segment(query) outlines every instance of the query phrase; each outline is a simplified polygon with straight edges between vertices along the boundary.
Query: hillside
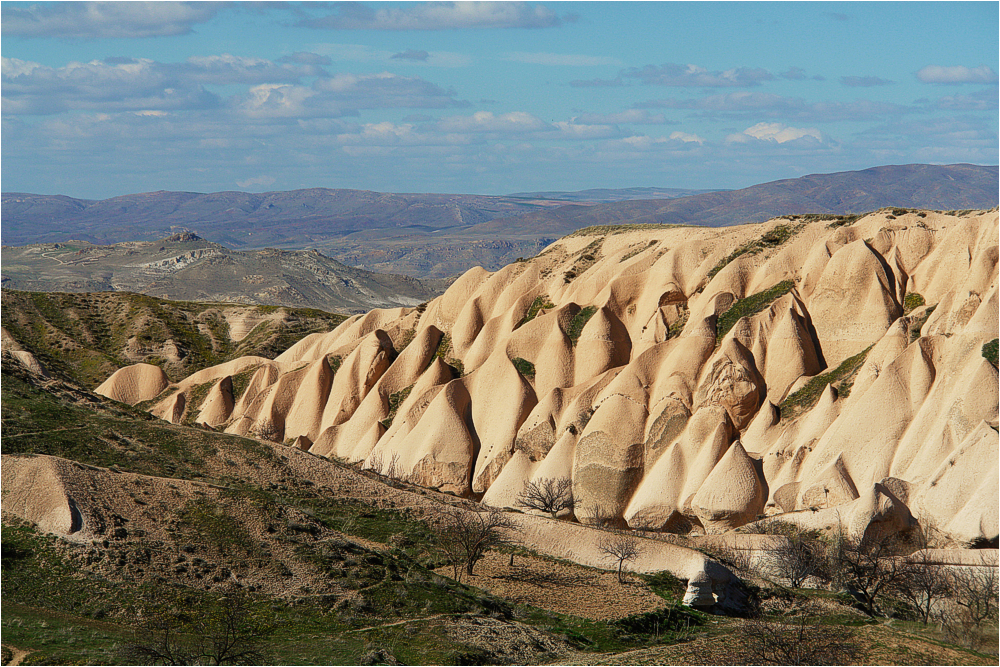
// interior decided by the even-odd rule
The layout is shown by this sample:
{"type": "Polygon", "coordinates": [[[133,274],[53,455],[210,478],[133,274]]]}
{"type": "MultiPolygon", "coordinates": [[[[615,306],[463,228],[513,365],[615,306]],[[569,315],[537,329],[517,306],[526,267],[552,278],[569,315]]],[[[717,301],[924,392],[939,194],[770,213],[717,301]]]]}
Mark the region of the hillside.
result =
{"type": "MultiPolygon", "coordinates": [[[[129,647],[146,644],[155,628],[212,633],[216,618],[234,619],[241,649],[254,649],[257,664],[547,664],[692,664],[733,662],[747,656],[741,617],[709,616],[678,606],[685,583],[666,574],[632,575],[622,584],[615,574],[545,555],[553,541],[538,538],[571,525],[525,515],[524,544],[488,554],[471,577],[455,581],[433,530],[443,513],[475,510],[473,502],[396,482],[285,446],[172,425],[64,382],[42,379],[3,359],[3,661],[22,660],[24,664],[121,664],[137,660],[129,647]]],[[[991,664],[995,659],[908,632],[909,626],[872,625],[852,607],[829,599],[825,627],[843,627],[853,655],[866,664],[991,664]]],[[[676,546],[644,538],[649,550],[663,550],[676,561],[676,546]]],[[[608,533],[580,527],[593,540],[608,533]]]]}
{"type": "Polygon", "coordinates": [[[104,291],[133,292],[177,300],[241,303],[251,305],[276,305],[344,312],[365,312],[371,308],[418,304],[442,292],[447,285],[445,281],[422,281],[405,276],[375,273],[346,266],[315,251],[285,251],[270,249],[253,252],[234,251],[190,233],[182,233],[154,242],[130,242],[103,246],[77,241],[16,247],[4,246],[2,250],[2,283],[5,288],[43,292],[91,292],[104,291]]]}
{"type": "MultiPolygon", "coordinates": [[[[527,480],[570,477],[579,521],[691,534],[727,532],[768,514],[810,529],[842,528],[850,537],[933,524],[956,544],[997,538],[997,212],[956,214],[887,208],[863,217],[789,216],[759,224],[725,228],[602,227],[580,230],[535,257],[493,273],[473,268],[424,308],[378,310],[351,318],[329,333],[308,336],[272,361],[245,360],[201,371],[159,393],[149,389],[134,399],[150,401],[152,413],[173,421],[192,419],[238,435],[253,433],[324,456],[392,472],[401,480],[510,507],[527,480]]],[[[114,397],[125,386],[142,386],[145,371],[138,368],[113,375],[98,392],[114,397]]]]}
{"type": "MultiPolygon", "coordinates": [[[[684,191],[661,189],[594,190],[577,193],[527,193],[502,197],[470,195],[416,195],[318,189],[256,194],[231,192],[205,194],[168,192],[141,193],[97,201],[21,193],[5,193],[1,202],[5,245],[64,242],[75,239],[104,244],[125,241],[149,241],[181,231],[191,231],[234,250],[274,247],[288,249],[314,248],[343,263],[363,269],[426,278],[450,278],[478,265],[495,271],[519,258],[533,256],[554,240],[583,227],[602,224],[676,224],[718,226],[763,221],[782,214],[842,214],[869,211],[888,206],[946,210],[981,209],[997,206],[998,168],[972,165],[903,165],[786,179],[731,191],[708,192],[672,198],[648,199],[659,192],[672,197],[684,191]]],[[[103,280],[93,274],[87,280],[103,280]]],[[[38,279],[37,273],[23,278],[38,279]]]]}
{"type": "Polygon", "coordinates": [[[3,289],[2,294],[3,351],[19,357],[29,365],[38,364],[49,374],[93,389],[109,375],[124,366],[137,363],[155,364],[163,370],[165,383],[169,378],[180,379],[198,370],[240,357],[273,358],[310,333],[330,330],[348,317],[318,310],[169,301],[141,295],[118,293],[30,293],[3,289]]]}

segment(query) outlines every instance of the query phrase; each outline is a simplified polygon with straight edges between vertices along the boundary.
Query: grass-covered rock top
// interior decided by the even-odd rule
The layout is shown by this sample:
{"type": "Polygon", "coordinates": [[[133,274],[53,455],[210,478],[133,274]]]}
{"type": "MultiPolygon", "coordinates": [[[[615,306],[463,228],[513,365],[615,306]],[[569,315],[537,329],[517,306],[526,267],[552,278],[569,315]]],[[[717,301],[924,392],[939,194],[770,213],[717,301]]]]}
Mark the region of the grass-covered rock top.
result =
{"type": "Polygon", "coordinates": [[[790,292],[794,287],[794,282],[790,280],[781,282],[766,290],[736,301],[733,305],[718,317],[717,326],[717,341],[721,341],[737,322],[744,317],[750,317],[764,310],[779,298],[790,292]]]}

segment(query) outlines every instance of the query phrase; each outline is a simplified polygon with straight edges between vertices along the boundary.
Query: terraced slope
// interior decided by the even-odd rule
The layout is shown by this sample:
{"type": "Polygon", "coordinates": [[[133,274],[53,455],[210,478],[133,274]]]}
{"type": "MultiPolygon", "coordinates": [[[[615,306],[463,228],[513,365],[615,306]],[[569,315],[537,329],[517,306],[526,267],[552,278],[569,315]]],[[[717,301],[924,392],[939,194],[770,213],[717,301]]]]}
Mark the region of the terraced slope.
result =
{"type": "MultiPolygon", "coordinates": [[[[349,319],[329,333],[310,335],[272,361],[243,360],[203,370],[164,390],[151,411],[172,421],[191,420],[236,434],[254,434],[376,469],[390,462],[393,474],[415,483],[511,507],[526,480],[571,477],[578,519],[678,532],[725,532],[772,513],[814,528],[841,526],[853,536],[932,523],[958,541],[997,538],[997,368],[986,358],[997,335],[997,211],[943,214],[889,208],[861,217],[826,218],[794,216],[728,229],[602,227],[568,236],[532,260],[515,263],[493,274],[473,268],[424,308],[379,310],[349,319]]],[[[130,381],[123,373],[108,379],[103,392],[130,381]]]]}

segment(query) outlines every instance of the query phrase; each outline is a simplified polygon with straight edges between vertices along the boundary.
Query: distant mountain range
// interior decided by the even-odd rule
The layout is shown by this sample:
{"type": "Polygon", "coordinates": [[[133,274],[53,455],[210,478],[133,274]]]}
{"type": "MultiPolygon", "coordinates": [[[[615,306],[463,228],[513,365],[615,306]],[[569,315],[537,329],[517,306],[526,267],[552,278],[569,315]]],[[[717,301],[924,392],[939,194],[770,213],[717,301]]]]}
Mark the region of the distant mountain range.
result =
{"type": "Polygon", "coordinates": [[[559,191],[516,193],[507,196],[514,198],[539,199],[580,202],[610,202],[645,199],[671,199],[718,191],[716,190],[704,190],[646,187],[636,187],[620,189],[590,189],[571,192],[559,191]]]}
{"type": "Polygon", "coordinates": [[[583,227],[604,224],[658,223],[718,226],[761,221],[781,214],[865,212],[888,206],[945,210],[993,208],[998,202],[998,170],[996,166],[917,164],[805,176],[729,191],[703,191],[656,188],[525,193],[505,196],[376,193],[367,191],[314,189],[256,194],[239,192],[199,193],[160,191],[93,201],[55,195],[2,194],[2,235],[4,244],[15,245],[76,239],[102,244],[124,241],[151,241],[178,232],[191,231],[233,249],[273,247],[288,249],[316,248],[344,263],[370,270],[434,278],[453,276],[477,264],[493,271],[519,257],[531,257],[553,240],[583,227]]]}

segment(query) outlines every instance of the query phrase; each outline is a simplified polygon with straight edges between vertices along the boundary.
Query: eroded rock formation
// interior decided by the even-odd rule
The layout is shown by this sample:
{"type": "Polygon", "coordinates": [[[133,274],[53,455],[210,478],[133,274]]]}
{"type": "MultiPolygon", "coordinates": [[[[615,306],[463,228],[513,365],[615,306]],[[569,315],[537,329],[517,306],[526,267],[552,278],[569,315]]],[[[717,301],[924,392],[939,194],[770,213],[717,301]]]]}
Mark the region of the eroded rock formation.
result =
{"type": "MultiPolygon", "coordinates": [[[[495,273],[473,268],[425,307],[373,311],[350,319],[329,333],[309,335],[273,361],[253,358],[202,371],[170,388],[152,412],[174,422],[193,409],[204,423],[236,433],[249,433],[501,506],[513,506],[526,480],[571,477],[578,520],[675,531],[722,532],[768,514],[811,525],[835,523],[857,535],[874,529],[903,530],[918,521],[932,521],[958,540],[997,536],[997,369],[983,354],[984,345],[997,338],[997,211],[957,215],[912,211],[900,216],[883,210],[854,221],[784,219],[725,229],[683,228],[606,230],[567,236],[532,260],[514,263],[495,273]]],[[[136,403],[163,383],[151,369],[123,369],[101,387],[104,394],[136,403]]]]}

